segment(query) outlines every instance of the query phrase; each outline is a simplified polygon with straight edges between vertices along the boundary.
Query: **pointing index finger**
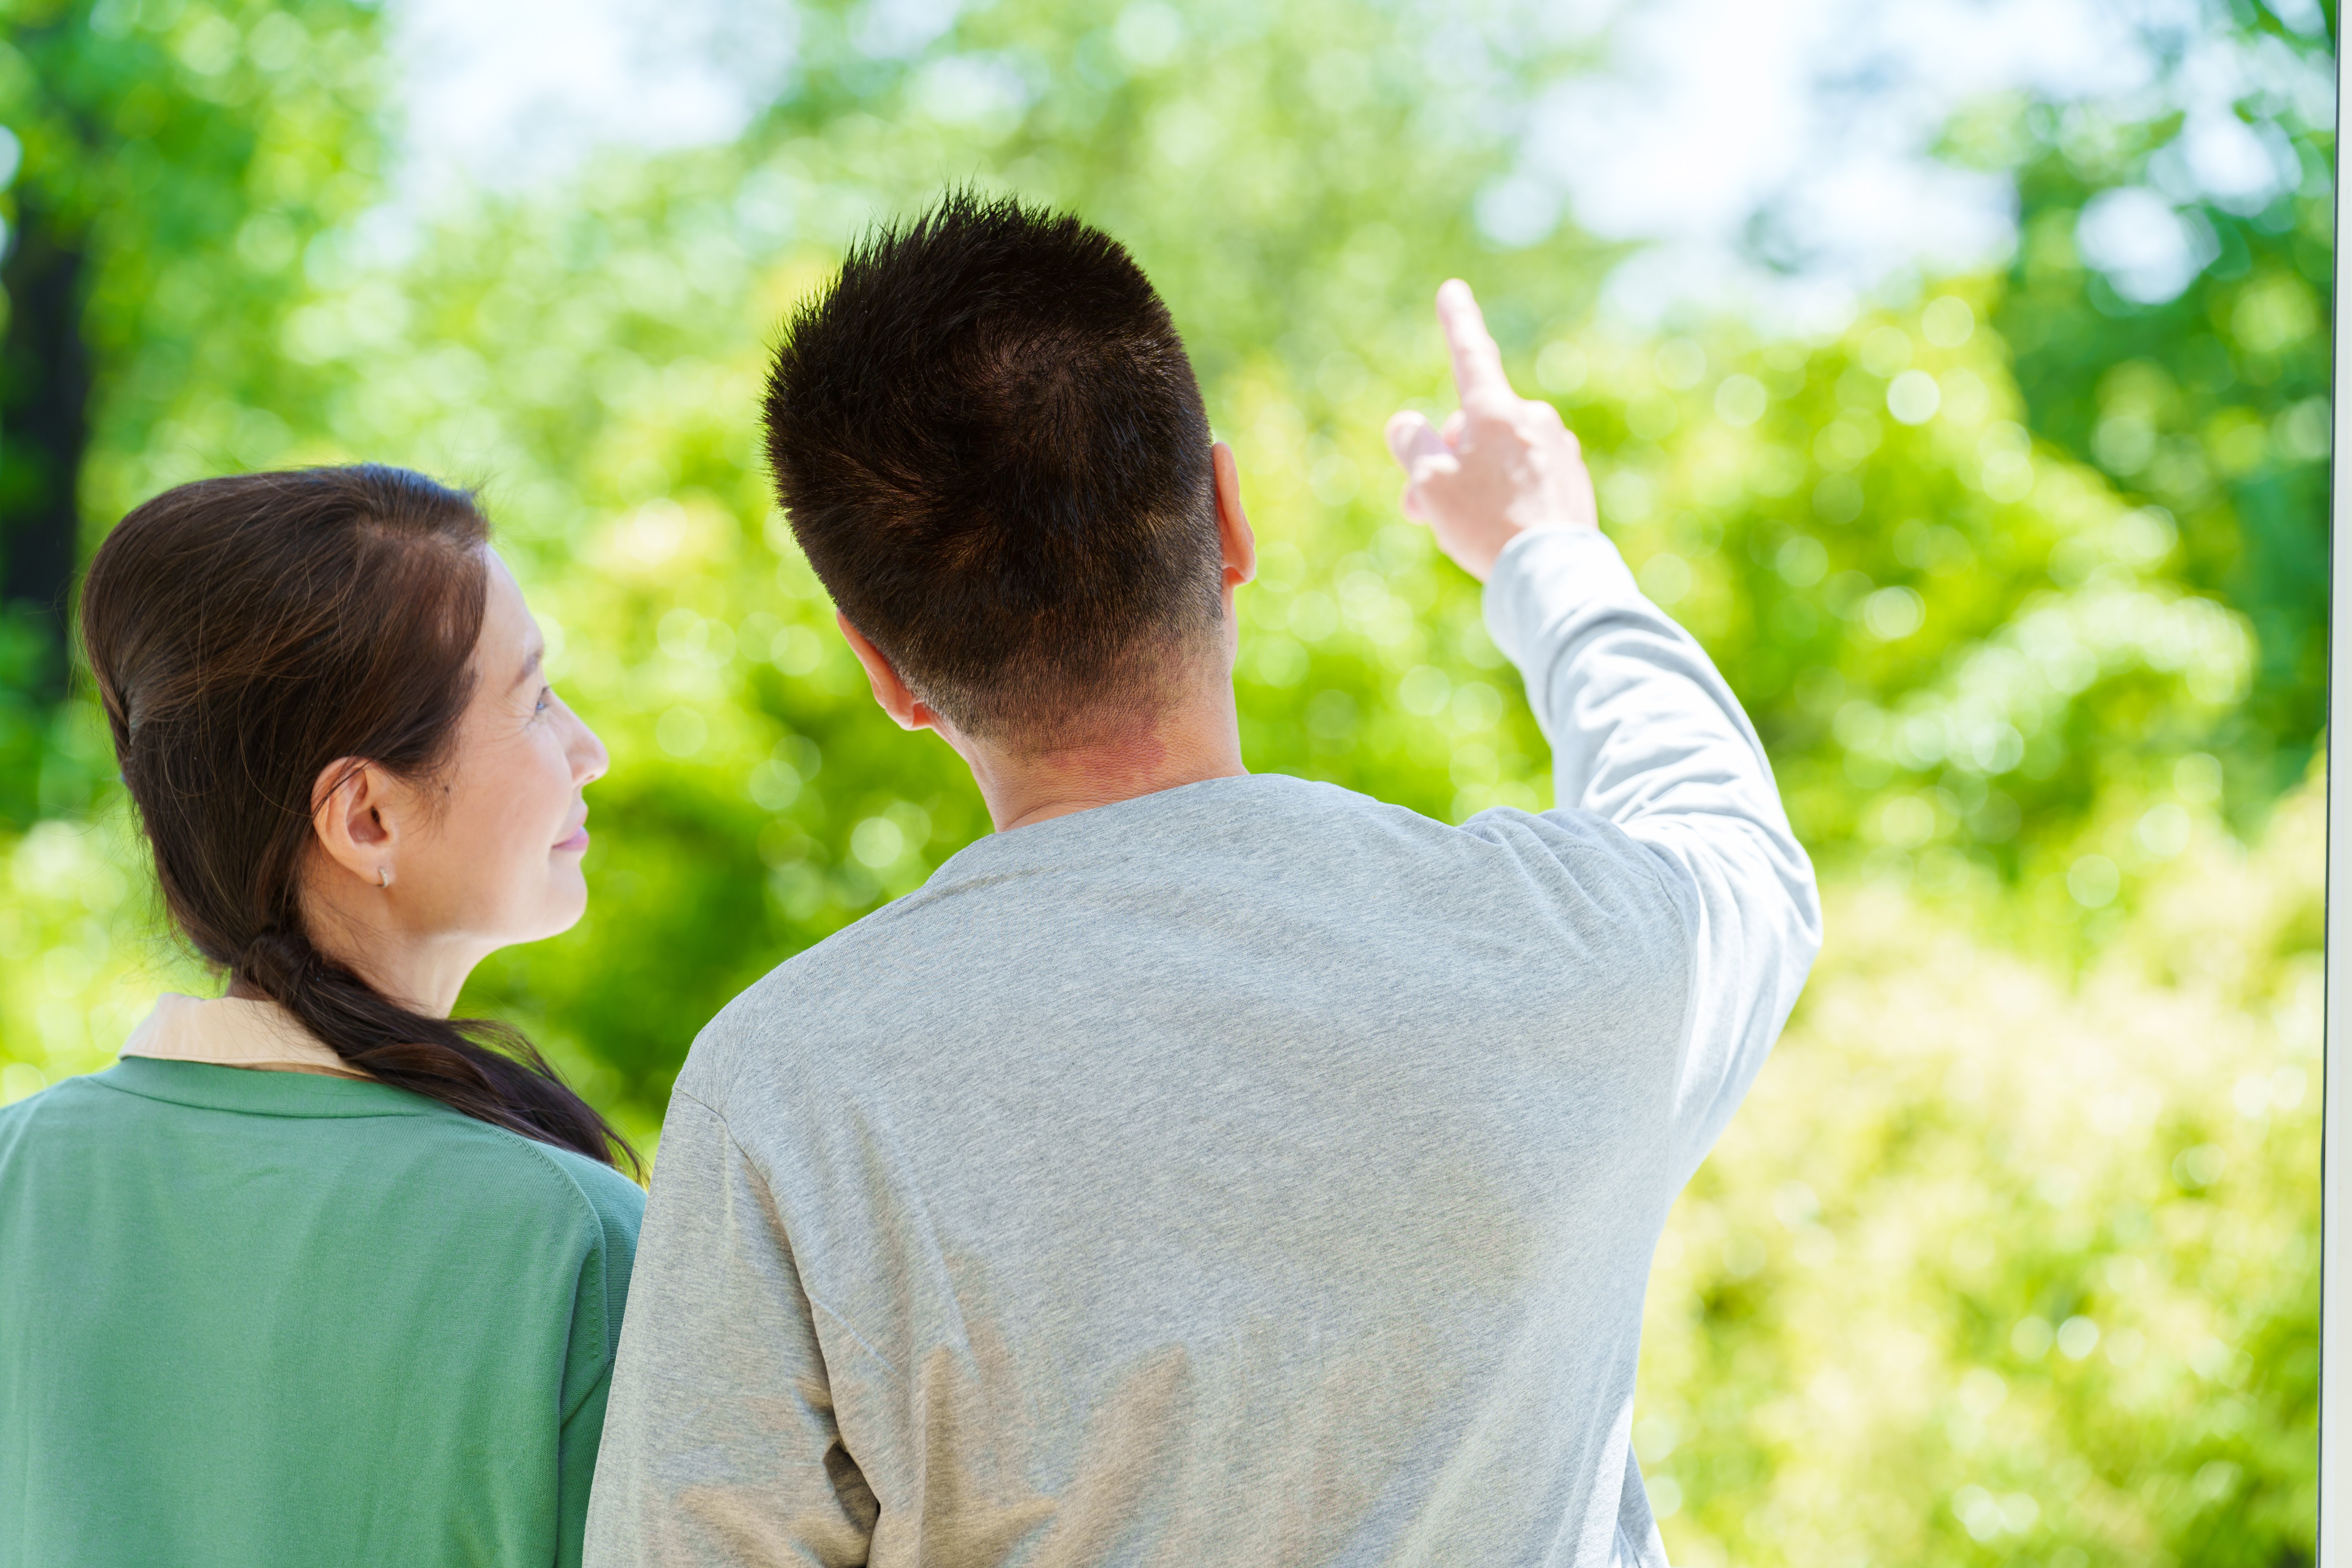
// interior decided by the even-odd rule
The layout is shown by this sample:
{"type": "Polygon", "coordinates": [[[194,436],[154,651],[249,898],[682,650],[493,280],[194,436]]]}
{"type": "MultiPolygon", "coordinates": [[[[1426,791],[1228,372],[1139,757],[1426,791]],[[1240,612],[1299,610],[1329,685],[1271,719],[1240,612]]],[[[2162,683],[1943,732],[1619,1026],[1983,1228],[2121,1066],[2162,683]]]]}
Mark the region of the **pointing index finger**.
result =
{"type": "Polygon", "coordinates": [[[1467,283],[1458,279],[1446,281],[1437,292],[1437,312],[1448,342],[1460,401],[1464,409],[1484,416],[1502,411],[1517,401],[1501,364],[1499,348],[1486,328],[1479,307],[1467,283]]]}

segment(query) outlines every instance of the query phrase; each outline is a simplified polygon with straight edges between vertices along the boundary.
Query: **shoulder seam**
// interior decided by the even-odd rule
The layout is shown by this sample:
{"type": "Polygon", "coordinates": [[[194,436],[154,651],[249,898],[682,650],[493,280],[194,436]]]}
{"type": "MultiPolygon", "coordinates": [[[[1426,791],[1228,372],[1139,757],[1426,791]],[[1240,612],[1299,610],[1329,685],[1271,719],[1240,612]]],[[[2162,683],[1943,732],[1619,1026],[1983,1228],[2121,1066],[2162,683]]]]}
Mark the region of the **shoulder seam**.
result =
{"type": "MultiPolygon", "coordinates": [[[[794,1279],[809,1304],[837,1322],[861,1352],[881,1368],[895,1381],[904,1383],[903,1374],[846,1317],[811,1289],[788,1235],[783,1238],[791,1258],[794,1279]]],[[[674,1098],[684,1099],[709,1115],[752,1177],[760,1182],[769,1207],[781,1223],[782,1210],[760,1165],[736,1138],[725,1115],[697,1095],[685,1090],[674,1090],[674,1098]]]]}
{"type": "Polygon", "coordinates": [[[576,1177],[537,1140],[488,1123],[478,1123],[491,1132],[502,1135],[527,1146],[536,1167],[552,1175],[584,1213],[593,1237],[590,1253],[598,1274],[593,1293],[574,1283],[574,1313],[578,1312],[582,1300],[592,1295],[597,1318],[595,1375],[585,1379],[577,1400],[562,1411],[562,1419],[568,1422],[585,1402],[615,1358],[614,1335],[611,1322],[610,1278],[611,1268],[610,1238],[603,1211],[583,1188],[576,1177]]]}

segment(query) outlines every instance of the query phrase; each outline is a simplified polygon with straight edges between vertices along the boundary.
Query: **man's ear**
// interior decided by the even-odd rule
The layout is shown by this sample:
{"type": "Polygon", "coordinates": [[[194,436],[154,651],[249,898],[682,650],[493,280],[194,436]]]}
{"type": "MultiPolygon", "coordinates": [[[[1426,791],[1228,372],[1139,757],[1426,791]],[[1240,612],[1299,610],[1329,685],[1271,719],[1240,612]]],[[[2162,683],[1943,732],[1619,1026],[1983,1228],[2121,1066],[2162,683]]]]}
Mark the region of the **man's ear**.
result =
{"type": "Polygon", "coordinates": [[[1212,450],[1216,508],[1223,568],[1223,585],[1227,593],[1254,580],[1256,567],[1255,534],[1244,510],[1236,462],[1227,443],[1216,442],[1212,450]]]}
{"type": "Polygon", "coordinates": [[[904,730],[939,729],[939,718],[912,693],[888,658],[856,628],[843,613],[836,611],[836,621],[847,643],[866,672],[876,702],[904,730]]]}
{"type": "Polygon", "coordinates": [[[360,884],[375,889],[388,888],[398,877],[405,796],[390,775],[376,766],[351,757],[330,763],[314,781],[313,834],[328,860],[360,884]]]}

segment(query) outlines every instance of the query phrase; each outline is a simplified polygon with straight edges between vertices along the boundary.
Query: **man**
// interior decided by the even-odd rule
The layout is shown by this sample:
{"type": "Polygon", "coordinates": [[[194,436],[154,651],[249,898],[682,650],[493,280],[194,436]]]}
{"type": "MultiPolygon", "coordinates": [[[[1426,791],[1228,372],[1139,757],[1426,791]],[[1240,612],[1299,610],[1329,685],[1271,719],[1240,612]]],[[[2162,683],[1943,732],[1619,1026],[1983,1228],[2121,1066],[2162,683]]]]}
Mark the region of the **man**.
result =
{"type": "Polygon", "coordinates": [[[999,831],[950,858],[923,888],[785,963],[734,1002],[695,1042],[667,1120],[611,1398],[587,1552],[592,1564],[1659,1564],[1664,1559],[1628,1441],[1648,1260],[1671,1202],[1730,1115],[1792,1005],[1819,942],[1815,891],[1753,732],[1700,648],[1639,593],[1602,535],[1577,446],[1550,405],[1515,397],[1466,285],[1439,293],[1463,407],[1442,434],[1410,414],[1390,426],[1410,512],[1486,587],[1486,613],[1557,752],[1559,810],[1486,812],[1457,829],[1334,787],[1244,769],[1232,697],[1236,590],[1253,577],[1254,544],[1231,452],[1212,441],[1192,373],[1164,306],[1121,247],[1070,218],[959,195],[870,239],[789,326],[765,408],[779,495],[884,709],[905,728],[934,730],[969,763],[999,831]]]}

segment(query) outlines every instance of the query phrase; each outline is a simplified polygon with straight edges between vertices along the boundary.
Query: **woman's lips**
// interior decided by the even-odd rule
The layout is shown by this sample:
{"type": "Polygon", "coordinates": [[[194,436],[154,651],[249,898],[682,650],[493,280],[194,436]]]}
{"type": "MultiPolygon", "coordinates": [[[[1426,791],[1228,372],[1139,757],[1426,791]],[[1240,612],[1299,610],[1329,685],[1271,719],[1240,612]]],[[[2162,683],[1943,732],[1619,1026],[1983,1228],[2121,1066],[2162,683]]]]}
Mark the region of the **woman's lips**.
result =
{"type": "Polygon", "coordinates": [[[575,852],[583,850],[589,846],[590,835],[583,826],[571,836],[553,846],[554,850],[561,852],[575,852]]]}

